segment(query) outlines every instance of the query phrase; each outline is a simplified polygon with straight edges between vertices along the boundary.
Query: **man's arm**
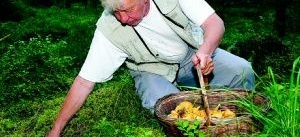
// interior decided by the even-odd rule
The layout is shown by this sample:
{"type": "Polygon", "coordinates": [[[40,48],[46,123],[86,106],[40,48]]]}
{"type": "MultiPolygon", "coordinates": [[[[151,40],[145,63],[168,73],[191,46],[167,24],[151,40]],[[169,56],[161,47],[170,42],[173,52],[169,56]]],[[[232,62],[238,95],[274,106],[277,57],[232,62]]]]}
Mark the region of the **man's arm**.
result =
{"type": "Polygon", "coordinates": [[[207,18],[201,26],[203,28],[204,32],[204,39],[203,43],[200,48],[192,59],[194,64],[197,65],[199,62],[201,67],[203,75],[208,75],[214,68],[214,64],[212,61],[211,54],[212,56],[213,51],[217,48],[220,43],[224,33],[225,29],[223,21],[216,13],[213,13],[212,15],[207,18]]]}
{"type": "Polygon", "coordinates": [[[51,131],[49,132],[48,137],[56,137],[60,136],[61,133],[67,123],[71,118],[81,107],[93,89],[93,88],[95,84],[94,82],[91,82],[79,76],[77,76],[74,81],[67,95],[59,113],[53,126],[51,131]]]}

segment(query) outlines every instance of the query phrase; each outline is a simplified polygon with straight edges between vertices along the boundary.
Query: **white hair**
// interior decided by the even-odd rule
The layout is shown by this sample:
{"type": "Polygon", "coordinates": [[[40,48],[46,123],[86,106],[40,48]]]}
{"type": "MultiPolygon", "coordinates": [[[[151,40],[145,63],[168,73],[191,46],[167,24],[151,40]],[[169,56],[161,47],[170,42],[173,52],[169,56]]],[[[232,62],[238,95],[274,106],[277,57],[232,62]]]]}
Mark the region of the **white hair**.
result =
{"type": "MultiPolygon", "coordinates": [[[[110,11],[114,11],[121,6],[124,0],[100,0],[101,3],[104,8],[109,10],[110,11]]],[[[143,0],[138,0],[141,1],[143,0]]]]}
{"type": "Polygon", "coordinates": [[[120,7],[122,3],[123,0],[100,0],[101,3],[103,7],[111,11],[113,11],[120,7]]]}

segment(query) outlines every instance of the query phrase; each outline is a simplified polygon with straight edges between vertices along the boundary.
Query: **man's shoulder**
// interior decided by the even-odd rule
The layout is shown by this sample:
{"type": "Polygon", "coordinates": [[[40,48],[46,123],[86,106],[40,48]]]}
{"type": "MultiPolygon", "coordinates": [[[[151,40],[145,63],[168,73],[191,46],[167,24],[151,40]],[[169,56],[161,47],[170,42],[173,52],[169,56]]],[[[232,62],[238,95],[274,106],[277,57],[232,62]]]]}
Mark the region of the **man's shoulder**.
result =
{"type": "Polygon", "coordinates": [[[166,14],[173,10],[177,6],[178,2],[178,0],[153,0],[153,1],[158,7],[163,14],[166,14]]]}
{"type": "Polygon", "coordinates": [[[112,30],[117,27],[121,25],[121,24],[109,11],[105,10],[102,13],[102,14],[98,20],[96,24],[98,28],[99,26],[100,28],[102,27],[112,29],[112,30]]]}
{"type": "Polygon", "coordinates": [[[105,10],[104,10],[101,15],[99,19],[98,18],[97,26],[99,23],[106,22],[113,22],[118,21],[116,19],[109,11],[105,10]]]}

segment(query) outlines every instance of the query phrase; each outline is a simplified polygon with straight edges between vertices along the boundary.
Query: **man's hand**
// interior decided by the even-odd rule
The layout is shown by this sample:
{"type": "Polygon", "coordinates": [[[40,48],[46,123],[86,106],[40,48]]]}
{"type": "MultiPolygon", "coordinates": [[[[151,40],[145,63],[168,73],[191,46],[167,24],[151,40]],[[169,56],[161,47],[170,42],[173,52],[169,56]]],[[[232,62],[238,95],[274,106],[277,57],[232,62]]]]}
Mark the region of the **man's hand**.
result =
{"type": "Polygon", "coordinates": [[[205,54],[201,53],[199,51],[197,52],[193,55],[192,59],[194,66],[198,65],[200,62],[200,67],[203,74],[206,75],[210,74],[213,70],[214,68],[214,64],[212,59],[210,55],[209,54],[205,54]]]}
{"type": "Polygon", "coordinates": [[[91,82],[79,76],[77,76],[72,85],[67,95],[59,113],[54,123],[53,127],[47,136],[48,137],[59,137],[62,131],[67,123],[71,118],[81,107],[91,92],[95,84],[94,82],[91,82]]]}

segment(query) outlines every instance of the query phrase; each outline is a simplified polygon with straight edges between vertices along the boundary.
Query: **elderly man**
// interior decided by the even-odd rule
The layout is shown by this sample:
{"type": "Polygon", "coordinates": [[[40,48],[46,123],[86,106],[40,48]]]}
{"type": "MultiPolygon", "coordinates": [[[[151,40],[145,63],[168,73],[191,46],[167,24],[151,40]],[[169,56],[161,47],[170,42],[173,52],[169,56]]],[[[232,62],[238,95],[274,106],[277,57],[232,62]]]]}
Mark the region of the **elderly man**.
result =
{"type": "Polygon", "coordinates": [[[59,136],[63,129],[71,118],[80,108],[93,89],[96,82],[105,82],[111,79],[114,72],[125,62],[134,80],[137,93],[141,98],[143,107],[152,110],[156,101],[160,98],[171,93],[176,93],[180,91],[175,85],[198,86],[198,79],[193,66],[199,65],[204,75],[209,75],[210,79],[209,83],[211,87],[216,88],[224,87],[233,88],[241,88],[250,90],[254,88],[254,76],[250,63],[243,59],[219,48],[218,47],[225,29],[222,20],[208,4],[203,0],[100,0],[105,9],[97,23],[97,27],[90,48],[89,52],[79,74],[70,89],[53,127],[48,136],[59,136]]]}

